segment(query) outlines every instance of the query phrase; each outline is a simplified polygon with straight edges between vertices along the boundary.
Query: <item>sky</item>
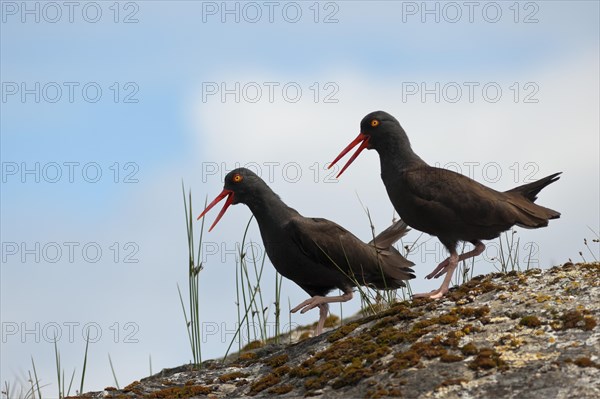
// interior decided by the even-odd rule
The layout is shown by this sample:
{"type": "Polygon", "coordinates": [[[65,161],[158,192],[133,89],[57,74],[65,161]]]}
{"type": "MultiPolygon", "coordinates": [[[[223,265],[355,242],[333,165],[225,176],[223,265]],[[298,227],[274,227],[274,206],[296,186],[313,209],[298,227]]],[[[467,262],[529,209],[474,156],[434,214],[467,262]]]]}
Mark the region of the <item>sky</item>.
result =
{"type": "MultiPolygon", "coordinates": [[[[46,397],[56,397],[54,333],[67,376],[76,369],[74,385],[79,386],[87,330],[95,337],[89,348],[84,391],[115,385],[108,359],[110,355],[120,386],[144,377],[153,372],[187,363],[192,359],[176,284],[187,294],[187,243],[181,185],[192,191],[195,215],[221,191],[225,173],[241,165],[258,172],[287,204],[306,216],[324,217],[340,224],[367,242],[371,236],[366,206],[378,232],[389,225],[395,215],[380,178],[377,152],[365,150],[339,180],[326,166],[358,134],[360,119],[371,111],[384,110],[395,116],[406,130],[415,152],[430,164],[455,170],[495,189],[503,191],[562,170],[562,179],[540,192],[538,203],[562,212],[561,218],[538,230],[516,229],[520,263],[545,268],[568,261],[599,258],[598,244],[592,242],[600,230],[599,2],[589,1],[481,2],[340,1],[328,2],[221,2],[175,1],[18,2],[0,1],[1,246],[0,303],[2,329],[0,383],[25,384],[32,356],[46,397]]],[[[251,214],[243,204],[231,207],[216,228],[204,236],[199,292],[203,360],[224,355],[237,324],[235,276],[236,252],[251,214]]],[[[409,255],[418,277],[410,283],[415,293],[436,289],[440,282],[423,279],[447,254],[436,239],[412,230],[402,243],[424,243],[409,255]]],[[[306,325],[318,320],[317,310],[289,318],[287,310],[306,299],[306,293],[286,279],[281,290],[285,321],[306,325]]],[[[260,290],[272,321],[276,273],[267,260],[260,290]]],[[[475,261],[475,275],[496,270],[497,240],[475,261]]],[[[261,252],[261,237],[254,221],[247,236],[261,252]]],[[[347,316],[361,309],[357,296],[342,308],[347,316]]],[[[207,222],[215,220],[217,210],[208,213],[207,222]]]]}

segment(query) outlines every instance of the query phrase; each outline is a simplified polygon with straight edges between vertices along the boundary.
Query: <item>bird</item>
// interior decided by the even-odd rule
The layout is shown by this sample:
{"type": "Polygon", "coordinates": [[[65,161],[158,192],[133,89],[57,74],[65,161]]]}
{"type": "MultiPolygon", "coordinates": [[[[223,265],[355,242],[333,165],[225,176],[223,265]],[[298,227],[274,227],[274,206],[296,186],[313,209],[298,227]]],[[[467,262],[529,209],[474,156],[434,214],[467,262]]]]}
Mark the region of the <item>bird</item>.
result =
{"type": "Polygon", "coordinates": [[[533,229],[547,226],[550,219],[560,218],[559,212],[533,203],[542,189],[559,179],[560,172],[504,192],[500,192],[483,185],[468,177],[450,170],[430,166],[413,151],[407,135],[396,118],[384,111],[375,111],[365,116],[360,123],[360,133],[330,164],[329,169],[355,147],[360,145],[339,173],[338,178],[365,148],[376,150],[380,160],[381,176],[390,200],[401,219],[414,229],[436,236],[449,252],[450,256],[438,265],[426,278],[437,278],[446,275],[440,288],[429,293],[417,294],[413,297],[442,298],[448,291],[453,273],[459,262],[479,255],[486,249],[482,241],[494,239],[515,225],[526,228],[533,229]],[[457,249],[458,242],[468,242],[474,244],[474,249],[458,256],[457,249]]]}
{"type": "Polygon", "coordinates": [[[302,314],[318,306],[320,313],[320,317],[316,327],[315,336],[322,333],[329,308],[328,303],[349,301],[353,296],[353,288],[359,285],[388,290],[404,287],[405,281],[416,277],[411,267],[415,264],[405,258],[392,244],[406,234],[408,229],[406,224],[399,219],[367,244],[339,225],[326,219],[304,217],[294,209],[286,205],[260,177],[247,168],[238,168],[228,173],[224,180],[224,189],[206,208],[197,218],[201,219],[208,211],[226,197],[226,202],[209,231],[215,227],[230,205],[242,203],[248,206],[256,219],[266,252],[274,267],[281,275],[294,282],[311,296],[290,311],[294,313],[300,310],[302,314]],[[325,296],[336,288],[342,291],[342,296],[325,296]]]}

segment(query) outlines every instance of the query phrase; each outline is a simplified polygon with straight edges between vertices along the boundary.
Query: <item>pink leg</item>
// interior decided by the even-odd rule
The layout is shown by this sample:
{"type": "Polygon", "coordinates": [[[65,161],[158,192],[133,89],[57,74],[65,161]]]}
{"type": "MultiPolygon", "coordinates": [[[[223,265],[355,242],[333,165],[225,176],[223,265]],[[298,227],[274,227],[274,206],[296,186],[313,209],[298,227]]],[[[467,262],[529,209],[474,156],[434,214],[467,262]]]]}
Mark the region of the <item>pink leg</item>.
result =
{"type": "MultiPolygon", "coordinates": [[[[485,246],[482,242],[478,242],[473,250],[466,253],[460,255],[458,261],[462,261],[479,255],[485,250],[485,246]]],[[[447,267],[449,263],[449,257],[447,259],[440,263],[433,272],[426,276],[426,279],[438,278],[442,275],[447,272],[447,267]]]]}
{"type": "Polygon", "coordinates": [[[448,264],[445,269],[446,273],[445,279],[439,289],[432,291],[428,293],[417,294],[413,295],[413,298],[426,297],[434,299],[438,299],[444,296],[448,291],[452,276],[454,271],[458,265],[459,257],[457,253],[453,251],[448,259],[448,264]]]}
{"type": "Polygon", "coordinates": [[[292,313],[294,313],[301,309],[302,314],[306,313],[307,311],[316,307],[319,307],[320,313],[320,318],[317,326],[316,335],[319,335],[322,331],[328,311],[328,303],[337,302],[345,302],[350,300],[354,297],[351,291],[349,291],[340,296],[327,297],[321,296],[314,296],[306,300],[291,310],[292,313]]]}
{"type": "Polygon", "coordinates": [[[321,304],[317,307],[319,307],[320,314],[320,318],[315,332],[315,336],[317,336],[321,334],[323,330],[324,326],[328,313],[329,309],[329,305],[327,304],[321,304]]]}

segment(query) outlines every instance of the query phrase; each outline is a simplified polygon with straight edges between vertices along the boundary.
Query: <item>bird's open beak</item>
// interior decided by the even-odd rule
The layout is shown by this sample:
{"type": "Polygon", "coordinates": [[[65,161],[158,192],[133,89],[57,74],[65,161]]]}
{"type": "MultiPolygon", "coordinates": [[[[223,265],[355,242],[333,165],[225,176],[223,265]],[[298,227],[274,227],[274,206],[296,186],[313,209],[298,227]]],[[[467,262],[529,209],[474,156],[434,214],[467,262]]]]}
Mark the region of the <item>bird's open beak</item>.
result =
{"type": "Polygon", "coordinates": [[[353,154],[337,176],[338,179],[341,175],[368,145],[369,138],[370,137],[362,133],[360,133],[334,160],[329,166],[328,168],[332,167],[344,156],[360,143],[358,150],[353,154]]]}
{"type": "Polygon", "coordinates": [[[212,208],[224,198],[227,197],[225,204],[221,210],[213,224],[211,226],[208,231],[210,232],[215,226],[219,221],[226,211],[228,207],[232,204],[234,196],[234,192],[231,190],[224,189],[207,207],[203,212],[199,215],[198,220],[201,218],[212,208]]]}

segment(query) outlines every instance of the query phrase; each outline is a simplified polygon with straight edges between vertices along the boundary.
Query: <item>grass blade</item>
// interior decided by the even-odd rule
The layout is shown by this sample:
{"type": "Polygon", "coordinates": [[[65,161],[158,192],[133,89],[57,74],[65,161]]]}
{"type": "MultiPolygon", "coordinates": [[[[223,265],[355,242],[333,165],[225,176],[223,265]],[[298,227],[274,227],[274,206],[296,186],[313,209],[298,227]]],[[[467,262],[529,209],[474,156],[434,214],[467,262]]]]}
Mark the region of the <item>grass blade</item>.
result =
{"type": "Polygon", "coordinates": [[[118,381],[116,375],[113,365],[112,360],[110,354],[108,354],[108,357],[111,370],[114,380],[115,384],[117,389],[120,389],[118,381]]]}
{"type": "MultiPolygon", "coordinates": [[[[31,357],[32,366],[34,374],[35,381],[37,389],[39,399],[41,399],[41,392],[39,382],[35,365],[33,357],[31,357]]],[[[33,392],[33,399],[35,399],[35,392],[33,392]]],[[[7,393],[7,398],[11,397],[10,396],[9,397],[7,393]]]]}
{"type": "Polygon", "coordinates": [[[79,394],[83,394],[84,379],[85,377],[87,362],[87,358],[89,342],[89,328],[88,328],[86,336],[86,344],[84,358],[83,366],[79,392],[81,393],[79,394]]]}
{"type": "Polygon", "coordinates": [[[58,394],[58,399],[62,399],[63,396],[61,390],[61,385],[60,364],[60,355],[58,351],[57,344],[57,339],[55,334],[54,336],[54,342],[55,356],[55,360],[57,372],[57,376],[58,394]]]}

